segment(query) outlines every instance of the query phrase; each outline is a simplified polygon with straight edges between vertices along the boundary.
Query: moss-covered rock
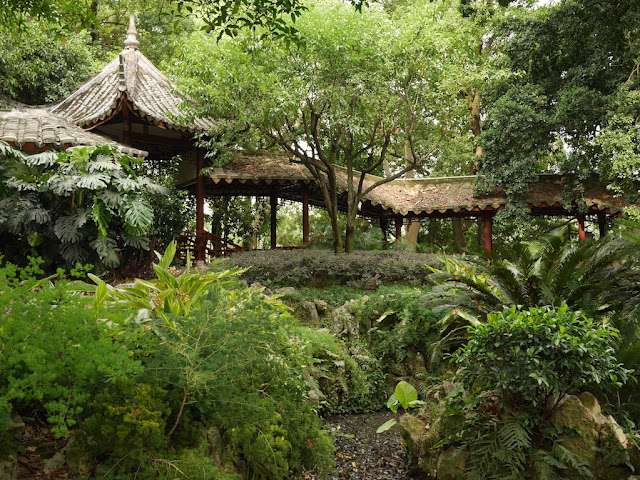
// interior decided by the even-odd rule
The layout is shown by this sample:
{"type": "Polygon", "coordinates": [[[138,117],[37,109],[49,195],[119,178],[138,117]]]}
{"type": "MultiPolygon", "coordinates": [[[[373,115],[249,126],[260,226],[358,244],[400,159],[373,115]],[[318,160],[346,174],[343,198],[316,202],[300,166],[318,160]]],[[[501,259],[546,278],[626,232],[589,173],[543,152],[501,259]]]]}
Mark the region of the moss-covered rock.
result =
{"type": "Polygon", "coordinates": [[[466,465],[469,452],[464,448],[454,446],[442,451],[438,457],[437,466],[437,471],[438,479],[443,480],[457,480],[464,478],[464,474],[466,470],[466,465]]]}

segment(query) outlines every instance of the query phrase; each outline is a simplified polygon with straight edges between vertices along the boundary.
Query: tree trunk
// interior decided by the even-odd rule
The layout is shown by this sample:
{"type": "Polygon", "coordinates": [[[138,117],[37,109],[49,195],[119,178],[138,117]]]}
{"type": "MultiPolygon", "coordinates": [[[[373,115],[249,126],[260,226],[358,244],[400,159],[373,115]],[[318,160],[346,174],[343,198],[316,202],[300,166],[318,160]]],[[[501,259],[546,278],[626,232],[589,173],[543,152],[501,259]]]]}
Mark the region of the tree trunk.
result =
{"type": "Polygon", "coordinates": [[[469,106],[471,114],[471,129],[475,139],[478,143],[476,145],[474,155],[475,156],[474,163],[471,168],[471,173],[476,174],[480,165],[480,159],[482,155],[482,148],[479,143],[479,139],[481,134],[481,114],[480,110],[481,100],[480,90],[476,88],[469,106]]]}
{"type": "Polygon", "coordinates": [[[458,253],[463,253],[466,249],[466,244],[464,236],[464,231],[463,231],[461,218],[452,218],[452,224],[454,240],[455,245],[458,253]]]}
{"type": "Polygon", "coordinates": [[[416,250],[419,231],[420,229],[420,220],[414,220],[409,222],[406,226],[405,233],[405,239],[409,244],[412,251],[416,250]]]}
{"type": "Polygon", "coordinates": [[[345,252],[348,254],[353,253],[355,249],[355,243],[356,233],[355,222],[350,218],[347,222],[345,241],[345,252]]]}
{"type": "MultiPolygon", "coordinates": [[[[406,226],[405,233],[405,240],[409,243],[411,251],[415,251],[417,246],[417,242],[420,225],[420,220],[409,220],[406,226]]],[[[410,147],[409,142],[405,142],[405,153],[406,165],[408,166],[411,161],[413,160],[413,156],[410,147]]],[[[415,178],[415,173],[412,169],[412,171],[407,172],[405,176],[407,179],[411,179],[415,178]]]]}

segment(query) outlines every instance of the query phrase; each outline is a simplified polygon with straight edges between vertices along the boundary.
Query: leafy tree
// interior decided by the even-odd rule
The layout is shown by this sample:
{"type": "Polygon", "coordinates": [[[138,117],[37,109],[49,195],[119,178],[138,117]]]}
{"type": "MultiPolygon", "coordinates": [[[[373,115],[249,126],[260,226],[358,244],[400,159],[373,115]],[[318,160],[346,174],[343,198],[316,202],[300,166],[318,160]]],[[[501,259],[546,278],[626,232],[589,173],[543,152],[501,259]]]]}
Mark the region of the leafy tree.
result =
{"type": "MultiPolygon", "coordinates": [[[[487,176],[483,187],[497,184],[506,187],[510,196],[516,198],[535,182],[538,174],[544,172],[560,173],[573,182],[570,186],[580,192],[580,181],[597,172],[608,180],[619,175],[627,179],[634,177],[623,158],[633,159],[633,122],[630,115],[636,108],[628,83],[636,77],[639,33],[637,27],[640,10],[638,2],[631,0],[615,2],[563,0],[555,4],[533,9],[517,9],[497,27],[496,46],[510,58],[517,80],[494,84],[484,132],[484,152],[481,171],[487,176]]],[[[570,205],[574,199],[567,198],[570,205]]]]}
{"type": "Polygon", "coordinates": [[[111,147],[76,147],[60,153],[47,151],[29,156],[4,145],[0,166],[0,233],[6,241],[5,252],[17,258],[27,253],[39,254],[50,262],[73,265],[90,261],[112,268],[120,265],[121,253],[127,249],[149,249],[148,233],[153,221],[153,211],[145,195],[163,189],[144,176],[136,175],[128,163],[136,161],[111,147]]]}
{"type": "Polygon", "coordinates": [[[205,114],[226,119],[239,130],[249,125],[272,145],[276,145],[310,169],[320,186],[332,224],[334,249],[341,252],[343,244],[338,225],[338,184],[342,181],[347,191],[346,251],[353,251],[358,205],[364,195],[380,185],[419,167],[427,168],[441,152],[446,139],[467,106],[457,98],[460,91],[459,79],[467,74],[466,52],[470,50],[465,29],[470,28],[458,11],[447,4],[428,3],[393,22],[381,12],[367,10],[361,15],[343,5],[329,3],[316,6],[297,22],[305,44],[291,49],[281,42],[251,37],[228,39],[215,44],[198,35],[185,44],[183,59],[175,69],[186,78],[194,95],[211,108],[205,114]],[[380,182],[364,184],[366,173],[382,174],[386,163],[390,173],[380,182]],[[405,160],[405,145],[412,155],[405,160]],[[360,176],[352,176],[355,170],[362,172],[360,176]],[[345,166],[344,173],[334,165],[345,166]]]}
{"type": "Polygon", "coordinates": [[[60,28],[45,22],[28,21],[24,23],[23,28],[19,31],[0,30],[0,49],[4,52],[0,59],[0,94],[17,101],[29,104],[45,104],[61,99],[90,77],[100,67],[94,59],[96,52],[90,44],[87,33],[70,33],[63,37],[59,36],[60,28]]]}

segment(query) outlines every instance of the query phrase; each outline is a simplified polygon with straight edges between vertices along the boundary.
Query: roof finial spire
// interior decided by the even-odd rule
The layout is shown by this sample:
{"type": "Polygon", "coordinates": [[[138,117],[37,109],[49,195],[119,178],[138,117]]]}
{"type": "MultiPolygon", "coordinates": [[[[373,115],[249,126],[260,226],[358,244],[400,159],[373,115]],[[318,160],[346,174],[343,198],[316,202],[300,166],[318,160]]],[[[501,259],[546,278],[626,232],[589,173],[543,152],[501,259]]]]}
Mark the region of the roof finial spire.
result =
{"type": "Polygon", "coordinates": [[[131,14],[130,19],[129,27],[127,32],[127,36],[124,43],[125,48],[135,49],[139,49],[139,42],[137,39],[137,31],[135,25],[135,16],[131,14]]]}

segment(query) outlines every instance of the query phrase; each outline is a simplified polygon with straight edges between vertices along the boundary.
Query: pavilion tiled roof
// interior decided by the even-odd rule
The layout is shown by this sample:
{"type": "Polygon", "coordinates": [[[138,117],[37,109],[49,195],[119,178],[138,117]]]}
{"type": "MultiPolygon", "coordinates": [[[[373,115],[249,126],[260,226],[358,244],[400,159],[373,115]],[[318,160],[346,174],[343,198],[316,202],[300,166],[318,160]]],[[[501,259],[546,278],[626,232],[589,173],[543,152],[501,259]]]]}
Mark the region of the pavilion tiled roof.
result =
{"type": "Polygon", "coordinates": [[[139,157],[147,157],[147,152],[119,144],[103,136],[86,131],[70,122],[65,118],[40,108],[25,108],[5,111],[0,111],[0,139],[19,148],[32,143],[38,148],[44,148],[48,147],[61,148],[68,146],[81,146],[110,145],[115,147],[123,153],[139,157]]]}
{"type": "MultiPolygon", "coordinates": [[[[451,177],[412,179],[399,179],[380,185],[367,194],[363,201],[395,215],[410,216],[430,215],[447,212],[462,213],[501,209],[507,204],[507,197],[504,190],[498,189],[485,195],[474,195],[475,176],[457,176],[451,177]]],[[[213,183],[222,186],[238,182],[244,184],[283,184],[300,182],[315,183],[314,177],[304,165],[292,161],[285,156],[257,154],[239,156],[223,167],[214,168],[209,177],[213,183]]],[[[557,176],[543,175],[536,184],[524,196],[524,201],[532,208],[556,207],[561,208],[565,186],[564,181],[557,176]]],[[[594,178],[584,182],[585,192],[581,197],[586,207],[594,210],[609,210],[612,214],[622,211],[624,204],[622,200],[613,196],[600,181],[594,178]]],[[[347,190],[347,170],[336,165],[336,174],[339,194],[347,190]]],[[[364,184],[365,188],[383,178],[367,174],[364,184]]],[[[354,172],[354,181],[356,185],[361,173],[354,172]]]]}
{"type": "Polygon", "coordinates": [[[121,99],[124,94],[135,112],[148,122],[174,130],[196,133],[205,131],[213,125],[213,120],[202,118],[194,118],[189,121],[183,121],[184,113],[180,107],[184,102],[194,104],[193,100],[177,91],[176,86],[151,63],[138,49],[135,27],[132,20],[128,31],[124,50],[97,75],[88,81],[66,98],[50,107],[52,112],[62,115],[78,126],[89,128],[108,119],[121,108],[121,99]]]}

